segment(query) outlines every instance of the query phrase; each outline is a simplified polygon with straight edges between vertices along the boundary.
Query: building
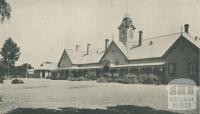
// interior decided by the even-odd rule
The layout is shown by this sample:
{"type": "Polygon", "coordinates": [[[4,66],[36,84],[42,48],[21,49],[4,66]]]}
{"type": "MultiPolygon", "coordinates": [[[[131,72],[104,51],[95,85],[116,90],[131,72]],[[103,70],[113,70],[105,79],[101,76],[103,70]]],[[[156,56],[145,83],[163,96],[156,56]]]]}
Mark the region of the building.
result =
{"type": "Polygon", "coordinates": [[[57,67],[57,64],[52,62],[46,62],[42,63],[40,66],[36,67],[33,71],[35,79],[36,78],[49,78],[53,75],[54,71],[57,67]]]}
{"type": "Polygon", "coordinates": [[[92,44],[87,44],[87,48],[86,51],[80,51],[78,45],[76,45],[76,49],[72,50],[64,49],[56,70],[57,73],[56,76],[63,79],[66,79],[73,75],[74,76],[84,76],[88,74],[92,74],[98,77],[103,75],[108,72],[116,76],[123,76],[127,74],[142,75],[148,75],[153,74],[159,77],[162,82],[165,83],[177,78],[188,78],[194,80],[199,83],[199,79],[200,71],[199,73],[200,55],[200,41],[197,37],[193,38],[189,32],[189,25],[187,24],[184,25],[184,30],[179,33],[174,33],[156,37],[152,38],[144,39],[141,30],[137,35],[136,29],[130,17],[125,17],[122,21],[119,27],[119,41],[112,40],[110,43],[108,39],[105,40],[105,48],[99,49],[90,49],[92,44]]]}

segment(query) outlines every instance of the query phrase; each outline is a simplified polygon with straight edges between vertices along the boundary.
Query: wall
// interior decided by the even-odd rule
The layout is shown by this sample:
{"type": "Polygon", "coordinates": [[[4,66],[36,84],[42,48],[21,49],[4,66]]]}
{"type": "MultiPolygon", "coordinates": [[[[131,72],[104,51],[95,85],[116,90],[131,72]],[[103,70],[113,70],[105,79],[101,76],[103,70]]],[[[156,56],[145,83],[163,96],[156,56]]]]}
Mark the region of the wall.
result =
{"type": "Polygon", "coordinates": [[[113,42],[109,47],[106,53],[106,54],[102,60],[106,59],[110,60],[111,59],[114,61],[118,61],[119,64],[127,64],[128,62],[123,54],[119,49],[113,42]]]}
{"type": "Polygon", "coordinates": [[[66,51],[63,51],[63,53],[61,57],[60,61],[58,65],[58,67],[63,68],[69,67],[72,66],[72,63],[69,57],[70,56],[68,56],[66,51]]]}
{"type": "Polygon", "coordinates": [[[196,47],[186,39],[184,38],[179,38],[175,43],[169,50],[165,56],[166,63],[166,81],[168,82],[176,78],[189,78],[197,81],[199,76],[198,77],[199,71],[198,69],[197,75],[193,76],[190,76],[189,73],[189,66],[188,64],[192,62],[195,63],[197,63],[199,67],[199,49],[196,47]],[[175,63],[176,65],[175,74],[171,76],[170,74],[169,76],[169,63],[175,63]]]}

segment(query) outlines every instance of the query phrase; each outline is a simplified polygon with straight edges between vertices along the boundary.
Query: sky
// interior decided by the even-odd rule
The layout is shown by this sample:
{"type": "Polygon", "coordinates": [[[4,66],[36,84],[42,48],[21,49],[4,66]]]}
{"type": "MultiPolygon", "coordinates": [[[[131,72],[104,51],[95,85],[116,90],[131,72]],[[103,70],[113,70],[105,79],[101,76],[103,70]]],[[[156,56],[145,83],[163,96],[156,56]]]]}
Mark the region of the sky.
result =
{"type": "Polygon", "coordinates": [[[139,30],[142,30],[144,35],[144,39],[152,37],[174,33],[181,31],[181,25],[188,24],[190,25],[189,32],[194,36],[200,36],[200,14],[197,13],[200,11],[200,0],[6,0],[11,5],[12,9],[10,20],[6,20],[3,24],[0,24],[0,47],[2,47],[6,39],[10,37],[20,46],[21,54],[20,58],[16,64],[19,65],[23,63],[29,63],[36,67],[43,62],[48,61],[58,62],[64,49],[75,49],[76,44],[80,45],[80,50],[86,50],[86,44],[91,42],[91,48],[99,48],[104,47],[105,38],[112,40],[113,39],[118,40],[118,28],[125,14],[128,14],[136,28],[134,33],[136,37],[139,30]]]}

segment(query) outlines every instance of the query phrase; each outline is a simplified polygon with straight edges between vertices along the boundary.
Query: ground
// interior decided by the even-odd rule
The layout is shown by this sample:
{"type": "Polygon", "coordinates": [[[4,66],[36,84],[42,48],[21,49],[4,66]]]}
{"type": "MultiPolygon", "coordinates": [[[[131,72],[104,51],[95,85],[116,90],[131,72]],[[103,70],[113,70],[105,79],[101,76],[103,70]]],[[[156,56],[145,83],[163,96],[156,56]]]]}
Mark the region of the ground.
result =
{"type": "MultiPolygon", "coordinates": [[[[126,113],[130,112],[140,114],[151,113],[156,114],[160,113],[167,114],[173,114],[173,111],[167,109],[167,92],[166,85],[153,85],[131,84],[107,83],[97,83],[94,81],[73,81],[59,80],[37,79],[23,79],[26,84],[16,85],[11,84],[11,80],[6,80],[4,84],[0,84],[0,99],[1,97],[0,106],[0,114],[8,113],[9,114],[24,114],[32,112],[32,114],[53,114],[57,113],[81,114],[95,113],[102,114],[117,114],[126,113]]],[[[197,109],[196,111],[189,112],[183,112],[186,113],[198,113],[197,109]]]]}

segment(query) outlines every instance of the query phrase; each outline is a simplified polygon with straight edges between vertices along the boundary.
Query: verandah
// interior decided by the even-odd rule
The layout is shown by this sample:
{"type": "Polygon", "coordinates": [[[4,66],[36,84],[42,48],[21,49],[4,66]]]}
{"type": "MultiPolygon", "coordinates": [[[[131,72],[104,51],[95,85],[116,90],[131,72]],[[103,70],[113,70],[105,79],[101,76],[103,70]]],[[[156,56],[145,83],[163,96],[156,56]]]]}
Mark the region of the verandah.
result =
{"type": "Polygon", "coordinates": [[[118,77],[127,75],[127,74],[140,76],[141,75],[151,75],[151,74],[159,77],[163,77],[165,68],[164,65],[164,63],[155,64],[155,63],[152,64],[150,63],[146,64],[140,64],[134,65],[136,64],[126,65],[118,65],[109,67],[107,66],[86,67],[76,67],[64,68],[60,68],[54,71],[55,76],[54,77],[62,79],[67,79],[71,77],[75,77],[75,78],[83,76],[81,77],[84,77],[90,75],[97,77],[97,78],[106,75],[104,74],[108,74],[112,76],[118,76],[118,77]]]}

